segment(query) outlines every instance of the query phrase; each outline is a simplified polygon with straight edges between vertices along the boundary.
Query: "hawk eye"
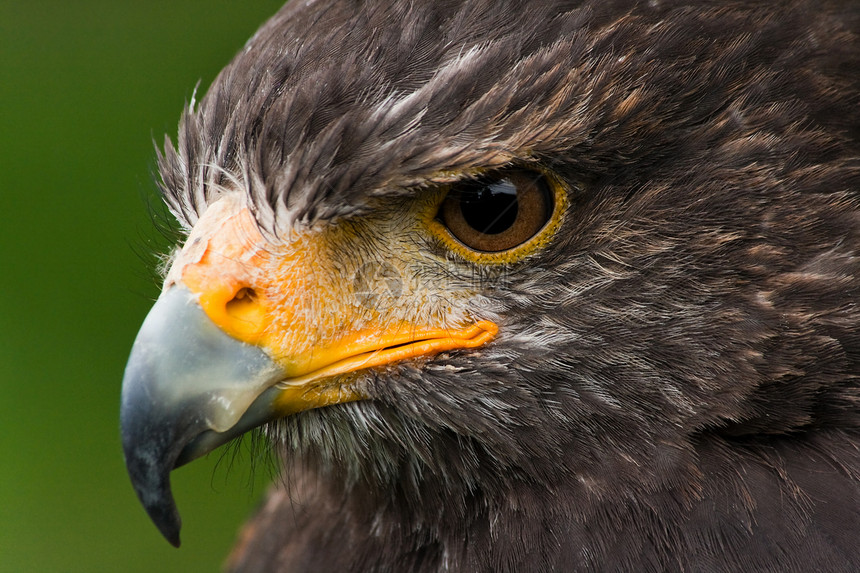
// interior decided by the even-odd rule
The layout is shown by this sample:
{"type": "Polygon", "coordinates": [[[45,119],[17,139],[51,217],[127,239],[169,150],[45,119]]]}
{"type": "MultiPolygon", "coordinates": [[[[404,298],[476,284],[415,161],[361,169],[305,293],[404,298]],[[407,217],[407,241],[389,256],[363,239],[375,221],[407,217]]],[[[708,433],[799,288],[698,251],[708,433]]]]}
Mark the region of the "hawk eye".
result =
{"type": "Polygon", "coordinates": [[[506,251],[526,242],[537,234],[551,218],[554,208],[553,196],[549,183],[542,174],[523,170],[505,171],[495,177],[458,183],[451,188],[440,208],[438,218],[457,240],[470,249],[490,253],[506,251]]]}

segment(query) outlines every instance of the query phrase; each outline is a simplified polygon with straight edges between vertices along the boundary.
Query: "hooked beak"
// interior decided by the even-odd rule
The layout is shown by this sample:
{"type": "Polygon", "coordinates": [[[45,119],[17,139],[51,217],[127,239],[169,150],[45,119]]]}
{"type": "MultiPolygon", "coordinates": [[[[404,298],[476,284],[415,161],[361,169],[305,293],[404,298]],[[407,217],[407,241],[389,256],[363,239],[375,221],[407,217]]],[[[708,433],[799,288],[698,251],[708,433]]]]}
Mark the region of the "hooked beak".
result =
{"type": "Polygon", "coordinates": [[[483,320],[458,328],[409,322],[384,310],[356,310],[351,288],[319,271],[319,253],[324,251],[324,238],[310,234],[276,250],[262,237],[247,207],[236,196],[228,195],[211,204],[196,225],[166,279],[166,287],[145,320],[132,349],[123,380],[121,412],[122,443],[127,467],[136,493],[152,520],[171,543],[179,546],[180,519],[170,488],[170,472],[257,426],[305,410],[368,398],[353,372],[446,351],[481,346],[496,336],[497,325],[483,320]],[[304,301],[326,301],[326,312],[304,301]]]}
{"type": "Polygon", "coordinates": [[[273,399],[278,392],[273,386],[284,377],[283,371],[258,347],[243,343],[227,335],[212,322],[196,301],[196,297],[185,287],[174,287],[164,292],[149,313],[135,341],[124,375],[121,402],[121,431],[126,464],[136,493],[150,517],[165,537],[175,546],[179,546],[180,518],[171,492],[169,472],[193,460],[274,417],[273,399]]]}

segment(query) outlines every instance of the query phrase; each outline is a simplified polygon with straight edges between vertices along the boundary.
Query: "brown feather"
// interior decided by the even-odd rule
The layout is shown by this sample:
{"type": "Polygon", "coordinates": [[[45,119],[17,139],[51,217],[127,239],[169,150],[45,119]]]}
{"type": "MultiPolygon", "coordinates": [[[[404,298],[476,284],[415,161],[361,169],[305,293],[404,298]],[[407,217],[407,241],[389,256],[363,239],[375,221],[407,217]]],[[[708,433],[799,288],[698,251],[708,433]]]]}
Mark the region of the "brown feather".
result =
{"type": "MultiPolygon", "coordinates": [[[[333,224],[379,206],[371,197],[416,196],[427,186],[508,164],[537,166],[561,177],[571,190],[572,213],[551,244],[482,286],[486,303],[503,318],[499,339],[481,352],[444,355],[425,365],[406,365],[373,375],[366,385],[372,400],[303,412],[269,428],[285,462],[284,478],[246,529],[229,565],[233,571],[857,571],[860,567],[860,189],[860,11],[856,2],[495,1],[367,2],[291,1],[251,39],[197,104],[188,105],[176,147],[169,143],[158,159],[166,201],[187,228],[225,187],[247,192],[261,227],[277,235],[293,224],[333,224]]],[[[448,276],[467,281],[476,269],[454,260],[448,276]]]]}

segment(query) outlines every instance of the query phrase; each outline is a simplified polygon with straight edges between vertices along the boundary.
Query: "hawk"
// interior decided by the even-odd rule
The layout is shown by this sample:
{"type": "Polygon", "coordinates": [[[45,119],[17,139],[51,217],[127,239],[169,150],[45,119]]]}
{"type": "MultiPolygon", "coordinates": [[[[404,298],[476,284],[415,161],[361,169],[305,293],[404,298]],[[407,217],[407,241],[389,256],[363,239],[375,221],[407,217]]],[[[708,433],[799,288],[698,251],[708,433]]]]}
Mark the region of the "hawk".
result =
{"type": "Polygon", "coordinates": [[[121,420],[125,459],[136,493],[167,540],[178,546],[180,520],[170,489],[170,471],[254,429],[282,462],[282,473],[228,561],[234,571],[856,571],[860,566],[860,70],[860,10],[855,2],[508,1],[298,0],[290,2],[253,36],[198,102],[193,97],[183,114],[176,143],[167,140],[157,159],[164,199],[187,237],[169,258],[162,293],[139,330],[123,380],[121,420]]]}

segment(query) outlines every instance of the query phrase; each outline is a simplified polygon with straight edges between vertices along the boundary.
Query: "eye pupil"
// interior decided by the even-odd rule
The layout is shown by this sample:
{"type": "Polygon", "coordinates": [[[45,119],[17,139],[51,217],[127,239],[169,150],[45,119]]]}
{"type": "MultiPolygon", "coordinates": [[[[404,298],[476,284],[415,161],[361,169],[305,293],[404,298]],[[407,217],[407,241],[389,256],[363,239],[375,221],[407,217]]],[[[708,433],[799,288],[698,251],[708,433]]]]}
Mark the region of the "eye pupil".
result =
{"type": "Polygon", "coordinates": [[[541,173],[517,169],[496,173],[476,181],[462,182],[452,186],[439,211],[439,220],[458,241],[470,249],[480,252],[498,252],[510,250],[531,239],[547,224],[554,211],[553,198],[549,183],[541,173]]]}
{"type": "Polygon", "coordinates": [[[461,197],[460,206],[465,221],[474,229],[483,233],[495,235],[503,232],[511,227],[516,221],[518,210],[517,188],[511,181],[506,179],[483,187],[478,193],[465,194],[461,197]]]}

